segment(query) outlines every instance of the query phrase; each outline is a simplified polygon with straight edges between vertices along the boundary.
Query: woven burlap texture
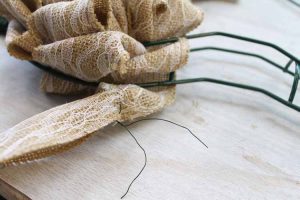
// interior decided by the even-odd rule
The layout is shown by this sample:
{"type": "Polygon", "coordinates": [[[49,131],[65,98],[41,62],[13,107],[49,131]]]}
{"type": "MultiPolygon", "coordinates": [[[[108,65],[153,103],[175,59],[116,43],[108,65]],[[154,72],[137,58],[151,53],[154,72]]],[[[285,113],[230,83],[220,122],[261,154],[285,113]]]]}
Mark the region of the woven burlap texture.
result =
{"type": "MultiPolygon", "coordinates": [[[[32,49],[39,44],[47,44],[65,39],[88,34],[106,31],[119,31],[127,34],[141,42],[157,40],[175,36],[182,36],[200,24],[203,18],[201,11],[192,5],[189,1],[183,0],[174,0],[170,1],[162,0],[128,0],[123,2],[122,0],[73,0],[75,1],[53,3],[42,7],[27,17],[28,30],[25,34],[27,39],[34,41],[27,49],[32,49]]],[[[11,52],[12,56],[19,57],[19,52],[11,52]]],[[[1,0],[0,2],[4,2],[7,0],[1,0]]]]}
{"type": "Polygon", "coordinates": [[[174,101],[175,97],[175,87],[158,87],[147,90],[128,83],[140,83],[169,80],[169,72],[175,71],[186,64],[188,57],[189,47],[186,39],[181,39],[176,43],[146,48],[140,42],[157,40],[175,36],[182,36],[202,22],[202,13],[187,0],[79,0],[59,2],[55,0],[17,0],[0,0],[0,5],[6,6],[0,8],[0,14],[6,16],[10,21],[6,39],[7,47],[10,54],[20,59],[36,61],[83,80],[113,83],[111,84],[101,84],[99,88],[79,84],[64,80],[46,73],[42,78],[41,87],[43,91],[60,94],[72,94],[86,92],[94,95],[81,100],[54,108],[24,121],[3,133],[0,138],[0,162],[2,166],[6,166],[38,159],[63,151],[81,143],[96,131],[116,121],[126,121],[145,116],[157,112],[174,101]]]}
{"type": "MultiPolygon", "coordinates": [[[[115,83],[134,83],[132,79],[139,83],[138,79],[145,76],[153,75],[154,79],[146,81],[161,81],[162,79],[155,78],[155,73],[157,77],[161,77],[161,74],[167,74],[176,70],[186,64],[189,49],[187,40],[183,39],[173,44],[145,49],[143,45],[134,39],[123,33],[107,31],[75,37],[59,41],[46,45],[41,45],[35,48],[25,50],[29,43],[35,43],[29,38],[24,39],[25,33],[20,38],[22,26],[12,19],[7,34],[7,46],[9,52],[17,50],[21,52],[19,47],[23,47],[22,53],[19,54],[25,59],[29,57],[36,61],[47,65],[87,81],[101,81],[102,77],[112,76],[115,83]],[[26,53],[32,51],[30,55],[26,53]]],[[[45,75],[41,82],[41,87],[44,91],[53,93],[66,94],[77,93],[81,92],[83,88],[88,88],[55,78],[50,78],[50,75],[45,75]],[[64,87],[55,87],[59,85],[64,85],[64,87]]]]}
{"type": "MultiPolygon", "coordinates": [[[[46,44],[64,39],[96,32],[108,30],[116,30],[128,33],[140,41],[149,41],[174,36],[183,35],[190,30],[197,26],[202,20],[202,12],[193,6],[189,1],[183,0],[175,0],[171,1],[161,0],[129,0],[124,2],[121,0],[77,0],[73,1],[66,1],[45,6],[39,9],[33,14],[28,17],[28,31],[18,37],[7,47],[10,54],[18,58],[28,60],[32,59],[32,50],[41,44],[46,44]]],[[[41,88],[46,92],[63,93],[63,91],[46,90],[48,88],[52,89],[57,87],[44,87],[47,80],[55,80],[61,82],[60,80],[53,78],[49,79],[49,75],[45,75],[46,79],[42,80],[41,88]]],[[[74,84],[67,83],[63,82],[58,84],[75,86],[74,88],[66,91],[75,91],[76,88],[83,88],[74,84]]],[[[55,1],[42,1],[43,5],[59,1],[55,1]]]]}
{"type": "MultiPolygon", "coordinates": [[[[60,152],[79,144],[96,131],[115,121],[126,121],[154,113],[173,102],[175,98],[175,87],[169,87],[155,88],[155,93],[132,85],[128,86],[118,86],[121,88],[127,88],[125,93],[118,91],[122,97],[118,105],[113,106],[102,96],[114,98],[113,91],[119,87],[115,86],[102,84],[101,89],[105,88],[108,92],[104,92],[100,91],[95,95],[86,99],[80,100],[71,107],[77,110],[69,112],[69,104],[53,109],[57,115],[49,111],[36,116],[21,123],[3,134],[3,141],[0,140],[0,144],[3,148],[0,151],[0,162],[5,166],[34,160],[60,152]],[[91,103],[90,99],[95,97],[99,100],[93,105],[97,108],[106,108],[106,114],[99,110],[93,122],[83,115],[93,113],[93,108],[90,108],[91,103]],[[76,124],[78,119],[88,119],[82,122],[79,129],[85,134],[76,137],[76,124]],[[121,109],[120,116],[115,116],[114,113],[115,108],[121,109]],[[65,126],[65,120],[62,116],[72,116],[67,118],[69,125],[65,126]],[[95,128],[90,132],[85,123],[95,128]],[[103,125],[99,120],[103,120],[102,115],[106,120],[103,125]],[[5,139],[7,135],[11,136],[9,140],[5,139]],[[64,138],[63,143],[57,138],[64,138]],[[85,110],[80,108],[82,107],[89,107],[85,110]],[[68,132],[63,128],[67,126],[68,132]],[[69,128],[74,126],[74,130],[69,128]],[[32,139],[36,137],[36,141],[32,139]]],[[[80,46],[81,37],[95,37],[90,40],[98,42],[96,38],[103,37],[105,41],[109,38],[112,43],[98,43],[119,52],[104,51],[104,58],[115,55],[109,63],[117,61],[115,66],[120,67],[124,66],[124,70],[118,69],[109,75],[111,80],[106,82],[130,82],[139,83],[148,82],[154,80],[168,80],[168,73],[174,71],[185,64],[188,58],[188,47],[186,39],[182,39],[176,43],[162,47],[154,47],[147,50],[139,43],[132,38],[120,32],[102,32],[91,35],[82,36],[78,37],[79,45],[80,49],[85,51],[89,48],[89,53],[93,52],[91,43],[86,47],[80,46]],[[129,59],[120,63],[121,58],[129,59]],[[119,72],[125,71],[124,75],[119,72]],[[144,73],[144,77],[139,75],[144,73]]],[[[68,68],[64,65],[59,64],[67,62],[63,59],[72,59],[73,55],[65,55],[63,50],[59,49],[46,48],[45,46],[65,47],[68,45],[57,45],[60,43],[68,42],[69,39],[46,45],[42,45],[34,50],[33,56],[38,53],[39,57],[54,63],[47,63],[57,67],[61,70],[68,68]],[[47,49],[47,51],[42,51],[39,49],[47,49]],[[58,51],[61,54],[55,55],[58,51]]],[[[60,91],[73,90],[75,86],[79,90],[94,89],[81,85],[62,85],[53,80],[54,76],[49,76],[47,83],[51,82],[54,84],[41,84],[51,88],[58,87],[60,91]]],[[[93,50],[97,53],[90,58],[82,52],[77,53],[90,61],[97,55],[101,55],[101,48],[98,47],[93,50]]],[[[11,37],[18,34],[17,30],[12,28],[7,35],[7,41],[11,37]]],[[[97,72],[96,70],[91,76],[85,75],[84,77],[94,77],[97,72]]],[[[66,53],[75,53],[67,47],[66,53]]],[[[100,73],[105,70],[99,70],[99,78],[104,76],[100,73]]],[[[74,72],[79,72],[84,70],[75,69],[74,72]]],[[[83,76],[75,73],[74,75],[82,78],[83,76]]],[[[63,81],[65,83],[74,84],[71,82],[63,81]]],[[[14,25],[11,21],[10,28],[14,25]]],[[[86,69],[88,73],[92,69],[86,69]]],[[[69,71],[63,71],[67,73],[72,73],[69,71]]],[[[77,55],[75,60],[79,59],[77,55]]],[[[83,63],[87,62],[85,59],[83,63]]]]}
{"type": "Polygon", "coordinates": [[[162,39],[173,36],[182,36],[199,25],[203,18],[203,13],[188,1],[184,0],[129,0],[125,1],[121,0],[76,0],[68,2],[62,2],[48,5],[43,7],[30,16],[28,24],[29,31],[37,38],[42,40],[43,44],[80,35],[102,31],[120,31],[128,34],[139,41],[150,41],[162,39]]]}
{"type": "Polygon", "coordinates": [[[122,77],[128,74],[133,77],[148,73],[152,73],[165,74],[176,70],[186,64],[188,53],[188,45],[186,39],[182,39],[178,42],[174,44],[168,45],[152,51],[147,51],[142,44],[127,35],[120,32],[115,32],[107,31],[73,38],[60,41],[46,45],[42,45],[37,48],[35,48],[32,54],[34,60],[57,69],[67,74],[69,74],[86,81],[97,81],[106,76],[113,73],[113,76],[117,76],[122,77]]]}
{"type": "Polygon", "coordinates": [[[149,115],[160,110],[167,105],[173,102],[175,93],[174,87],[170,92],[163,91],[159,92],[152,92],[134,85],[119,85],[101,84],[100,87],[101,92],[89,97],[71,103],[56,107],[26,120],[12,128],[1,134],[0,141],[0,166],[4,167],[11,165],[38,159],[63,151],[83,142],[87,138],[100,129],[108,125],[117,121],[125,121],[149,115]]]}

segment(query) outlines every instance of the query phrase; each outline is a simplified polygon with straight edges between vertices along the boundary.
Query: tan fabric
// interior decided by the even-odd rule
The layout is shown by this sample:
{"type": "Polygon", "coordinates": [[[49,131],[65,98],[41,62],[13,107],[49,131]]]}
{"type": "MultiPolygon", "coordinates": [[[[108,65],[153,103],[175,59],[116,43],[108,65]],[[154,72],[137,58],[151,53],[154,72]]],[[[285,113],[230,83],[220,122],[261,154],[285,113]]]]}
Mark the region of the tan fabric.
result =
{"type": "MultiPolygon", "coordinates": [[[[144,78],[141,79],[148,82],[166,80],[158,78],[160,74],[166,74],[175,70],[183,66],[187,61],[189,48],[186,40],[182,39],[179,42],[169,45],[146,49],[138,42],[124,34],[117,32],[96,33],[94,37],[88,35],[57,42],[47,45],[42,45],[35,49],[34,60],[54,67],[62,71],[90,81],[95,80],[99,80],[111,73],[113,82],[118,83],[138,83],[141,77],[150,77],[146,79],[144,78]],[[104,69],[109,68],[107,62],[111,66],[115,65],[119,67],[118,71],[104,69]],[[89,58],[99,54],[101,51],[103,56],[96,60],[89,58]],[[126,61],[121,62],[119,58],[126,57],[126,61]],[[83,66],[77,61],[82,59],[83,66]],[[113,43],[118,44],[116,49],[113,43]],[[96,42],[96,36],[100,42],[96,42]],[[77,41],[75,46],[74,43],[75,39],[77,41]],[[90,57],[85,54],[90,53],[90,57]],[[124,63],[123,68],[120,63],[124,63]],[[119,73],[122,71],[126,73],[119,73]],[[90,38],[88,41],[86,38],[90,38]],[[139,75],[144,74],[144,76],[139,75]]],[[[34,44],[34,41],[22,38],[27,35],[23,33],[22,37],[18,37],[22,32],[15,21],[12,21],[7,36],[7,41],[9,38],[8,48],[9,52],[18,53],[19,58],[28,59],[31,55],[28,53],[34,48],[27,44],[34,44]],[[14,37],[10,37],[10,32],[15,33],[14,37]],[[22,46],[25,48],[17,48],[22,46]]],[[[43,91],[52,93],[63,94],[76,94],[83,90],[82,86],[55,78],[50,75],[43,76],[41,87],[43,91]],[[64,87],[56,87],[60,85],[64,87]]]]}
{"type": "MultiPolygon", "coordinates": [[[[56,77],[45,72],[41,80],[40,87],[41,90],[48,93],[63,95],[68,95],[87,94],[91,94],[95,93],[96,88],[94,86],[90,86],[79,84],[66,80],[56,77]]],[[[157,82],[169,80],[169,74],[150,73],[146,73],[141,76],[132,76],[128,75],[129,78],[112,77],[112,75],[110,75],[99,80],[101,82],[117,84],[132,84],[152,82],[157,82]]],[[[155,91],[161,91],[167,88],[168,87],[164,87],[160,86],[162,87],[154,87],[148,88],[148,90],[155,91]]]]}
{"type": "Polygon", "coordinates": [[[42,6],[40,0],[1,0],[0,3],[0,14],[9,19],[11,19],[13,18],[17,20],[25,27],[27,26],[26,22],[28,18],[31,14],[33,12],[42,6]]]}
{"type": "MultiPolygon", "coordinates": [[[[128,33],[142,41],[147,40],[154,40],[174,36],[183,35],[197,25],[202,21],[202,13],[189,2],[185,0],[175,0],[171,1],[163,0],[129,0],[124,2],[121,0],[76,0],[72,1],[68,0],[64,1],[60,0],[43,0],[43,5],[53,3],[40,9],[31,16],[29,22],[29,31],[16,38],[9,49],[10,54],[20,59],[32,60],[32,50],[42,44],[46,44],[63,39],[95,32],[107,30],[119,30],[123,32],[128,33]]],[[[50,91],[48,92],[61,93],[61,91],[50,91]]],[[[45,84],[45,79],[41,81],[45,84]]],[[[40,87],[45,89],[50,87],[40,87]]],[[[81,88],[72,84],[76,87],[81,88]]]]}
{"type": "Polygon", "coordinates": [[[74,1],[72,0],[42,0],[42,4],[45,5],[59,2],[66,1],[74,1]]]}
{"type": "Polygon", "coordinates": [[[3,6],[2,5],[1,1],[0,3],[0,16],[2,16],[9,20],[12,20],[13,18],[13,16],[8,12],[10,11],[6,11],[8,10],[3,6]]]}
{"type": "Polygon", "coordinates": [[[181,39],[176,43],[146,48],[140,42],[157,40],[177,36],[182,36],[202,22],[202,13],[187,0],[64,0],[0,0],[0,14],[6,16],[10,21],[6,41],[9,53],[17,58],[36,61],[83,80],[112,83],[108,84],[101,83],[99,88],[78,84],[44,73],[40,86],[43,91],[58,94],[76,94],[85,92],[95,94],[84,99],[60,106],[49,110],[24,121],[0,135],[0,166],[6,166],[39,159],[68,149],[83,142],[95,132],[114,122],[131,120],[157,112],[173,102],[175,98],[175,87],[157,87],[149,89],[143,89],[133,84],[157,81],[164,81],[169,79],[169,73],[177,70],[186,64],[188,57],[189,47],[186,39],[181,39]]]}
{"type": "MultiPolygon", "coordinates": [[[[190,1],[182,0],[125,0],[81,0],[80,5],[77,0],[71,2],[62,4],[58,7],[52,6],[39,11],[40,13],[35,15],[33,18],[43,24],[42,19],[52,18],[55,19],[53,25],[53,30],[47,30],[45,31],[51,34],[58,34],[63,38],[68,38],[69,34],[72,36],[76,36],[71,28],[61,24],[67,20],[73,21],[72,23],[76,24],[76,19],[83,19],[83,13],[87,16],[86,19],[93,20],[91,24],[100,23],[103,25],[102,30],[118,30],[126,33],[140,41],[150,41],[157,40],[172,36],[181,36],[188,32],[199,25],[203,18],[203,13],[192,5],[190,1]],[[68,8],[71,7],[75,7],[75,4],[79,11],[77,15],[70,12],[68,8]],[[55,12],[49,17],[49,12],[50,8],[55,12]],[[66,17],[72,14],[72,18],[66,17]]],[[[89,31],[97,31],[101,27],[95,26],[89,31]]],[[[33,30],[37,30],[40,28],[33,28],[33,30]]]]}
{"type": "Polygon", "coordinates": [[[35,46],[39,44],[31,37],[26,33],[24,35],[25,30],[21,24],[17,21],[13,19],[9,23],[5,41],[6,41],[7,49],[10,54],[20,59],[25,60],[32,60],[31,52],[33,51],[34,47],[35,46]]]}
{"type": "MultiPolygon", "coordinates": [[[[97,32],[101,31],[105,31],[105,25],[100,22],[104,21],[98,18],[100,17],[104,18],[104,15],[101,11],[111,10],[110,5],[105,5],[100,2],[96,0],[75,0],[77,1],[65,2],[61,2],[48,5],[43,7],[33,14],[28,21],[29,31],[34,37],[38,38],[45,44],[64,39],[97,32]]],[[[112,24],[118,23],[115,21],[109,23],[112,24]]],[[[121,31],[119,28],[115,30],[121,31]]],[[[113,28],[108,30],[114,30],[113,28]]]]}
{"type": "Polygon", "coordinates": [[[33,12],[40,8],[41,6],[42,8],[42,0],[21,0],[31,12],[33,12]]]}
{"type": "Polygon", "coordinates": [[[34,60],[53,67],[59,69],[59,70],[77,77],[83,80],[92,81],[98,81],[112,72],[118,70],[122,70],[122,67],[130,58],[140,54],[146,52],[145,48],[135,40],[127,35],[120,32],[98,32],[100,33],[91,34],[72,38],[56,42],[46,45],[42,45],[35,49],[34,50],[32,55],[34,60]]]}
{"type": "Polygon", "coordinates": [[[127,35],[119,32],[102,32],[64,40],[47,45],[41,45],[33,51],[33,59],[39,62],[53,67],[63,72],[74,76],[83,80],[92,81],[98,81],[102,78],[112,73],[114,77],[128,77],[128,73],[131,78],[146,73],[168,73],[176,70],[186,64],[188,53],[188,47],[187,42],[184,38],[180,42],[162,47],[153,51],[147,52],[143,45],[127,35]]]}
{"type": "MultiPolygon", "coordinates": [[[[28,17],[28,33],[25,33],[30,36],[32,41],[35,41],[40,44],[46,44],[65,39],[97,32],[102,31],[120,31],[128,34],[139,41],[151,41],[176,36],[181,36],[188,32],[200,24],[203,18],[201,10],[199,10],[188,1],[184,0],[174,0],[170,1],[162,0],[129,0],[125,1],[121,0],[75,0],[73,1],[61,2],[50,4],[39,9],[29,17],[29,9],[26,13],[26,20],[28,17]]],[[[0,2],[5,2],[5,0],[1,0],[0,2]]]]}
{"type": "MultiPolygon", "coordinates": [[[[126,73],[120,73],[121,70],[113,71],[108,75],[103,78],[102,77],[98,80],[101,82],[115,83],[122,84],[141,83],[159,81],[164,81],[169,79],[169,73],[175,71],[180,68],[186,64],[188,59],[189,47],[186,39],[182,39],[178,42],[170,45],[162,46],[158,48],[149,48],[146,53],[132,58],[125,62],[123,71],[126,73]]],[[[42,82],[41,89],[46,92],[50,93],[63,94],[75,94],[86,91],[90,91],[93,89],[90,87],[83,87],[68,81],[61,80],[50,76],[52,75],[47,75],[42,78],[42,82]]],[[[86,66],[90,65],[86,63],[86,66]]],[[[47,63],[48,65],[51,63],[47,63]]]]}
{"type": "Polygon", "coordinates": [[[52,155],[70,148],[82,142],[93,133],[116,121],[127,121],[139,117],[143,117],[158,111],[173,102],[175,93],[175,89],[172,87],[161,92],[151,92],[134,85],[122,85],[118,86],[105,84],[101,84],[100,88],[102,91],[90,97],[54,108],[30,118],[1,134],[0,143],[0,166],[4,167],[9,165],[22,163],[52,155]]]}
{"type": "Polygon", "coordinates": [[[158,40],[170,37],[179,36],[183,36],[188,32],[195,28],[202,22],[203,18],[203,13],[190,2],[186,0],[129,0],[126,5],[129,24],[129,35],[135,38],[139,41],[151,41],[158,40]]]}
{"type": "Polygon", "coordinates": [[[171,0],[173,1],[162,0],[77,0],[67,2],[60,2],[43,7],[32,15],[28,23],[30,32],[36,37],[41,39],[44,44],[63,39],[100,31],[121,31],[130,35],[140,41],[148,41],[157,40],[173,36],[181,36],[188,32],[200,24],[203,18],[202,13],[188,1],[184,0],[171,0]]]}
{"type": "Polygon", "coordinates": [[[64,95],[68,95],[87,94],[92,94],[95,92],[96,88],[90,86],[79,84],[59,78],[48,73],[44,73],[41,80],[40,85],[40,89],[44,92],[55,94],[64,95]]]}

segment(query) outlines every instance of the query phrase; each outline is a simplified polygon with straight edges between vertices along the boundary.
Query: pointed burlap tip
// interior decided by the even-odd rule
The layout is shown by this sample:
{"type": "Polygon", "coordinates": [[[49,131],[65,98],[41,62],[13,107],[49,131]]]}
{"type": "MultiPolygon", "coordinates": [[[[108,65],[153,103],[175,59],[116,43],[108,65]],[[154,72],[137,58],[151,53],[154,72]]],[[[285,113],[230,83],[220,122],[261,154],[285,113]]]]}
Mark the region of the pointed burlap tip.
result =
{"type": "Polygon", "coordinates": [[[158,92],[152,92],[134,85],[120,85],[100,84],[99,92],[92,96],[77,101],[53,108],[49,110],[28,119],[8,130],[0,134],[0,166],[4,167],[31,161],[46,157],[69,149],[81,143],[97,131],[117,121],[128,121],[139,117],[143,117],[159,111],[166,106],[173,102],[175,93],[175,87],[170,87],[165,90],[158,92]]]}

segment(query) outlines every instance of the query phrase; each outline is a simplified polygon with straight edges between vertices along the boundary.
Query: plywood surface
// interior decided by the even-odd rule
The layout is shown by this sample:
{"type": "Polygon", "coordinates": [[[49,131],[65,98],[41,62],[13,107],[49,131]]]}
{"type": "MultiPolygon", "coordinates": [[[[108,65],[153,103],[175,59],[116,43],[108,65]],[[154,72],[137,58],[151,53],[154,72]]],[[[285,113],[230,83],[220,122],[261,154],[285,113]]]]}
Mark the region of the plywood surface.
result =
{"type": "MultiPolygon", "coordinates": [[[[260,94],[206,83],[178,86],[177,102],[155,116],[173,121],[188,127],[209,146],[207,150],[183,129],[161,121],[149,121],[138,123],[130,128],[148,154],[148,164],[145,170],[133,185],[125,200],[184,199],[300,199],[300,114],[260,94]]],[[[39,200],[54,199],[120,199],[130,182],[140,170],[144,161],[144,155],[130,136],[122,127],[112,126],[100,132],[84,144],[68,152],[46,159],[21,166],[8,168],[0,171],[0,193],[12,199],[30,198],[39,200]]],[[[263,0],[257,1],[241,0],[236,3],[229,1],[212,1],[194,1],[194,3],[203,8],[206,13],[205,22],[194,32],[225,31],[274,42],[296,55],[300,55],[300,9],[284,0],[263,0]]],[[[57,105],[74,100],[79,97],[61,97],[42,94],[37,86],[42,72],[27,63],[9,57],[4,48],[3,38],[0,38],[0,132],[33,115],[57,105]]],[[[203,76],[254,84],[287,98],[291,87],[292,77],[285,75],[268,64],[256,59],[210,51],[191,54],[189,64],[178,73],[178,78],[203,76]]],[[[271,49],[219,37],[214,37],[191,41],[191,46],[219,46],[245,50],[260,53],[284,65],[288,60],[271,49]]],[[[295,100],[300,106],[300,94],[295,100]]]]}

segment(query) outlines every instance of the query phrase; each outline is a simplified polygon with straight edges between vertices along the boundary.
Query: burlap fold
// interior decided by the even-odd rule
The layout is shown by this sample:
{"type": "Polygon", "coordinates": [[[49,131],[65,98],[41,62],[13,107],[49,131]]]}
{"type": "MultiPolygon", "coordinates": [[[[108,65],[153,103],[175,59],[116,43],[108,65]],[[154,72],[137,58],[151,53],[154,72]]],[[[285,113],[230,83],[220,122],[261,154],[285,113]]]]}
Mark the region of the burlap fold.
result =
{"type": "Polygon", "coordinates": [[[29,31],[36,37],[42,40],[43,44],[81,35],[102,31],[120,31],[128,34],[139,41],[148,41],[157,40],[173,36],[181,36],[198,26],[201,22],[203,18],[203,13],[188,1],[184,0],[125,0],[75,0],[73,1],[56,3],[45,6],[32,14],[28,22],[29,31]]]}
{"type": "Polygon", "coordinates": [[[70,74],[83,80],[92,81],[98,81],[102,78],[112,73],[117,77],[122,77],[130,74],[130,77],[139,76],[146,73],[158,73],[165,74],[176,70],[186,64],[189,49],[187,41],[183,39],[176,43],[164,46],[148,52],[143,45],[127,35],[119,32],[111,32],[110,31],[86,35],[60,41],[46,45],[42,45],[34,49],[33,54],[33,60],[34,60],[57,69],[67,74],[70,74]]]}
{"type": "Polygon", "coordinates": [[[95,92],[96,88],[86,85],[76,83],[66,80],[60,78],[52,75],[48,73],[44,73],[41,79],[40,83],[40,87],[41,91],[54,94],[65,95],[71,95],[84,94],[89,95],[87,94],[92,94],[95,92]]]}
{"type": "Polygon", "coordinates": [[[39,159],[68,149],[82,142],[92,134],[110,124],[117,121],[127,121],[139,117],[143,117],[156,112],[173,102],[175,93],[174,86],[168,89],[160,92],[152,92],[134,85],[117,85],[101,84],[100,87],[101,92],[87,98],[53,108],[47,111],[30,118],[1,134],[0,141],[0,166],[3,167],[39,159]]]}
{"type": "MultiPolygon", "coordinates": [[[[33,44],[34,42],[19,36],[26,36],[26,34],[21,35],[24,30],[20,24],[13,19],[10,23],[6,38],[7,47],[9,52],[18,52],[20,57],[27,59],[29,58],[41,63],[51,66],[63,72],[88,81],[107,81],[107,76],[111,76],[109,83],[141,83],[141,79],[148,82],[155,81],[162,81],[158,78],[160,74],[164,75],[175,71],[186,64],[188,57],[189,47],[186,39],[180,39],[180,41],[173,44],[154,47],[146,49],[142,44],[125,34],[118,32],[102,32],[81,36],[60,41],[46,45],[41,45],[33,50],[33,58],[29,52],[31,51],[29,43],[33,44]],[[17,49],[23,45],[24,49],[17,49]],[[148,77],[147,79],[142,77],[148,77]]],[[[41,86],[42,90],[46,92],[61,94],[75,94],[87,89],[88,87],[64,81],[48,74],[42,77],[41,86]]]]}
{"type": "Polygon", "coordinates": [[[38,42],[31,37],[25,30],[23,26],[17,21],[14,19],[9,22],[9,24],[5,40],[8,52],[15,57],[19,59],[26,60],[32,60],[32,55],[31,55],[35,47],[38,46],[38,42]]]}
{"type": "MultiPolygon", "coordinates": [[[[169,37],[178,36],[182,36],[200,24],[203,18],[203,13],[188,1],[184,0],[174,0],[170,1],[162,0],[129,0],[125,1],[121,0],[75,0],[73,1],[66,1],[50,4],[42,7],[33,13],[28,10],[24,19],[19,21],[24,25],[24,20],[27,20],[28,30],[25,34],[27,40],[34,41],[31,45],[30,49],[39,45],[52,43],[53,42],[88,34],[106,31],[119,31],[128,34],[140,42],[157,40],[169,37]]],[[[11,52],[11,55],[18,57],[18,53],[11,52]]],[[[10,13],[17,12],[15,7],[10,13]]],[[[2,4],[7,0],[1,0],[2,4]]]]}

